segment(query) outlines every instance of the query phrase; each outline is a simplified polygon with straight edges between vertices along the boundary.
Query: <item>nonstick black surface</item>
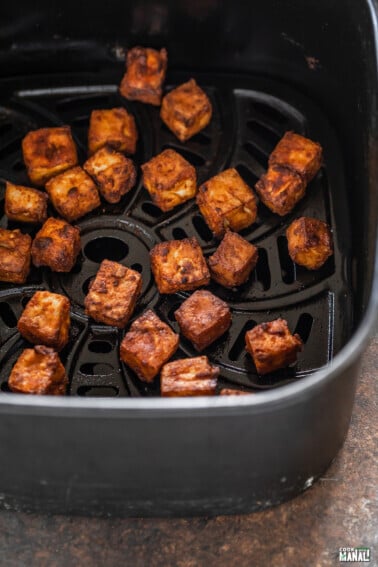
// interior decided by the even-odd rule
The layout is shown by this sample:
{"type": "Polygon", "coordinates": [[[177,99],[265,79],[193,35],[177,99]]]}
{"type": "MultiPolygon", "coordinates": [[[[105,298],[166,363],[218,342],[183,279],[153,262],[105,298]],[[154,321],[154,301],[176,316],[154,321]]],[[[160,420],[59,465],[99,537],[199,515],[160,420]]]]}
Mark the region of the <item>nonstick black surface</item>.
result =
{"type": "MultiPolygon", "coordinates": [[[[268,156],[285,131],[293,130],[320,142],[324,149],[324,165],[314,181],[309,184],[306,195],[290,215],[282,219],[260,204],[257,222],[240,234],[259,247],[259,262],[248,283],[231,292],[212,282],[208,289],[229,303],[233,314],[233,322],[229,332],[204,351],[212,362],[221,368],[221,385],[235,385],[253,391],[275,387],[300,379],[327,364],[349,338],[352,328],[352,298],[350,290],[349,237],[348,212],[344,192],[343,165],[337,139],[327,118],[306,96],[279,83],[259,77],[212,74],[194,75],[212,99],[214,112],[210,126],[183,145],[160,121],[158,108],[127,101],[116,92],[120,74],[93,73],[20,78],[0,81],[0,205],[1,227],[18,228],[33,235],[38,229],[8,221],[4,213],[4,180],[29,185],[20,150],[22,137],[31,129],[66,124],[71,125],[79,150],[81,163],[85,160],[87,130],[91,110],[124,106],[135,115],[139,132],[139,141],[135,161],[140,165],[167,147],[177,150],[197,168],[199,184],[227,167],[235,167],[251,188],[266,168],[268,156]],[[295,366],[264,377],[257,376],[252,360],[244,349],[244,333],[257,323],[285,317],[292,332],[297,332],[306,344],[295,366]],[[320,270],[311,272],[295,265],[288,256],[285,231],[292,220],[303,215],[316,217],[329,223],[333,231],[335,253],[320,270]]],[[[46,289],[67,295],[72,303],[71,341],[61,353],[70,381],[69,394],[83,396],[126,396],[159,395],[158,379],[152,386],[143,383],[119,361],[119,344],[124,333],[114,328],[96,324],[84,315],[83,302],[90,282],[104,257],[117,261],[143,273],[143,290],[132,319],[137,317],[147,308],[151,308],[178,332],[173,313],[189,293],[159,296],[150,271],[149,251],[158,241],[196,236],[207,257],[218,246],[193,200],[165,214],[155,206],[142,186],[139,173],[137,186],[116,205],[107,204],[78,222],[82,237],[82,252],[72,272],[64,275],[33,267],[26,285],[0,284],[0,380],[2,392],[7,392],[7,378],[13,364],[27,343],[18,334],[16,324],[24,306],[37,289],[46,289]]],[[[182,337],[176,358],[198,355],[190,343],[182,337]]],[[[189,73],[171,73],[168,88],[191,78],[189,73]]]]}

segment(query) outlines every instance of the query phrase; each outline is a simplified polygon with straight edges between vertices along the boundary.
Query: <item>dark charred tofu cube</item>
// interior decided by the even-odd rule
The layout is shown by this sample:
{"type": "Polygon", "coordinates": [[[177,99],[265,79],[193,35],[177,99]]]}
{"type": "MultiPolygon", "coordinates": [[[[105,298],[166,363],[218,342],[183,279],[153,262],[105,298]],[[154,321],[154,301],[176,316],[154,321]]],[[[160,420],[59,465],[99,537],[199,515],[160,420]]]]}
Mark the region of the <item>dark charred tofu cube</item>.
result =
{"type": "Polygon", "coordinates": [[[333,242],[330,227],[324,222],[317,219],[306,217],[302,217],[292,222],[286,232],[289,254],[292,260],[296,263],[310,270],[317,270],[322,266],[333,253],[333,242]]]}
{"type": "Polygon", "coordinates": [[[197,350],[201,351],[212,343],[226,332],[230,327],[232,318],[230,309],[226,303],[211,293],[205,290],[198,290],[182,303],[179,309],[176,310],[174,314],[176,320],[179,324],[181,333],[190,341],[191,341],[197,350]]]}
{"type": "Polygon", "coordinates": [[[231,231],[227,231],[219,246],[213,255],[208,258],[208,263],[212,279],[224,287],[229,288],[241,285],[247,281],[258,260],[258,249],[239,235],[231,231]]]}
{"type": "Polygon", "coordinates": [[[139,47],[135,47],[127,51],[126,64],[127,68],[126,72],[121,82],[120,89],[121,95],[130,100],[137,100],[141,102],[159,106],[161,101],[167,66],[167,51],[163,48],[159,51],[149,48],[139,47]]]}
{"type": "Polygon", "coordinates": [[[88,147],[90,156],[105,145],[121,152],[129,154],[134,154],[136,150],[136,146],[138,135],[134,116],[122,108],[118,108],[99,110],[93,110],[91,114],[88,138],[88,147]]]}
{"type": "Polygon", "coordinates": [[[163,121],[179,140],[185,142],[207,126],[211,120],[212,112],[212,105],[206,93],[199,87],[194,79],[192,79],[174,89],[163,97],[160,116],[163,121]]]}
{"type": "Polygon", "coordinates": [[[43,395],[64,395],[67,387],[68,381],[64,367],[57,353],[52,349],[42,345],[38,345],[33,348],[24,350],[13,367],[8,380],[9,389],[13,392],[26,394],[43,395]]]}
{"type": "Polygon", "coordinates": [[[110,203],[118,203],[124,195],[130,191],[134,186],[136,181],[136,169],[133,162],[122,154],[106,146],[97,151],[94,155],[87,160],[83,166],[84,170],[94,179],[103,198],[110,203]]]}
{"type": "Polygon", "coordinates": [[[76,165],[78,161],[76,146],[71,134],[71,130],[69,126],[61,126],[63,127],[45,128],[29,132],[24,138],[22,142],[22,148],[24,161],[27,169],[28,175],[33,184],[39,186],[43,186],[52,177],[76,165]]]}
{"type": "Polygon", "coordinates": [[[182,359],[168,363],[163,366],[161,373],[161,396],[166,397],[202,396],[215,394],[217,385],[217,379],[219,375],[219,368],[211,365],[206,355],[198,357],[182,359]]]}
{"type": "Polygon", "coordinates": [[[151,267],[159,292],[163,294],[171,294],[179,291],[192,290],[202,286],[208,285],[210,281],[210,274],[204,256],[196,238],[192,237],[181,240],[175,240],[163,242],[156,245],[150,252],[151,263],[151,267]]]}
{"type": "Polygon", "coordinates": [[[47,194],[32,188],[13,184],[7,181],[6,185],[5,198],[5,213],[10,220],[28,223],[43,223],[47,217],[47,204],[48,198],[47,194]]]}
{"type": "Polygon", "coordinates": [[[281,216],[287,215],[304,196],[306,188],[306,184],[303,179],[298,173],[280,165],[272,165],[256,184],[255,188],[262,202],[273,212],[281,216]]]}
{"type": "Polygon", "coordinates": [[[50,267],[52,271],[59,272],[70,272],[74,265],[81,248],[80,232],[78,228],[72,226],[62,219],[57,219],[50,217],[44,224],[36,235],[32,245],[31,252],[33,263],[36,267],[46,266],[50,267]]]}
{"type": "Polygon", "coordinates": [[[159,372],[162,366],[171,358],[178,348],[179,340],[179,336],[151,310],[149,310],[133,322],[129,330],[122,341],[120,349],[120,357],[138,376],[142,381],[151,382],[159,372]]]}
{"type": "Polygon", "coordinates": [[[70,318],[70,303],[67,297],[46,291],[37,291],[27,304],[18,322],[17,326],[20,333],[25,339],[34,344],[44,345],[59,351],[67,344],[69,338],[70,318]]]}
{"type": "Polygon", "coordinates": [[[197,203],[206,222],[216,237],[221,238],[228,228],[237,232],[249,226],[255,222],[257,214],[257,205],[255,195],[236,170],[237,169],[231,168],[220,173],[201,185],[197,195],[197,203]]]}
{"type": "Polygon", "coordinates": [[[285,167],[299,174],[303,179],[307,183],[312,180],[320,168],[322,163],[322,148],[320,144],[293,132],[288,131],[279,142],[271,154],[269,160],[269,166],[276,165],[285,167]]]}
{"type": "Polygon", "coordinates": [[[30,236],[22,233],[18,230],[8,230],[0,228],[0,281],[15,283],[25,283],[30,269],[32,240],[30,236]]]}
{"type": "Polygon", "coordinates": [[[253,393],[251,392],[245,391],[236,389],[224,388],[222,389],[221,389],[219,394],[223,396],[236,395],[238,396],[243,395],[248,395],[253,393]]]}
{"type": "Polygon", "coordinates": [[[103,260],[95,278],[91,284],[87,295],[85,299],[85,311],[88,316],[92,317],[95,321],[120,328],[124,328],[133,312],[142,287],[142,276],[137,272],[116,262],[107,260],[103,260]]]}
{"type": "Polygon", "coordinates": [[[246,343],[246,349],[252,357],[256,367],[257,372],[262,375],[273,372],[279,369],[284,368],[297,361],[297,353],[302,350],[303,343],[299,336],[291,334],[286,321],[282,319],[277,320],[258,325],[251,330],[247,332],[245,337],[246,343]]]}
{"type": "Polygon", "coordinates": [[[171,149],[167,149],[142,166],[143,176],[143,183],[155,204],[163,211],[168,211],[192,198],[196,195],[197,188],[196,171],[192,165],[178,153],[171,149]]]}
{"type": "Polygon", "coordinates": [[[97,188],[90,176],[80,167],[75,167],[55,177],[46,183],[46,189],[55,208],[62,217],[71,222],[87,214],[96,208],[101,204],[97,188]]]}

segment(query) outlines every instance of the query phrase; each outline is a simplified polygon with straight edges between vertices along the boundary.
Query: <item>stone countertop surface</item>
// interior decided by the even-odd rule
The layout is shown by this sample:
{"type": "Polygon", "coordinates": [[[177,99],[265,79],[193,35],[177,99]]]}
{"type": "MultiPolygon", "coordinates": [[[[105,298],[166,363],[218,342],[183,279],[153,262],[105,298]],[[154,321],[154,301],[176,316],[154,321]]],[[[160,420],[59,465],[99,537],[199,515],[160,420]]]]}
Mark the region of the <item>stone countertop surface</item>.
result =
{"type": "Polygon", "coordinates": [[[338,547],[367,546],[371,549],[371,565],[378,566],[378,435],[377,418],[378,334],[376,334],[363,357],[363,362],[350,429],[344,446],[329,470],[314,486],[292,501],[252,515],[185,519],[117,519],[53,516],[19,513],[5,511],[0,513],[0,567],[111,567],[115,566],[150,567],[159,566],[196,567],[229,566],[316,567],[340,565],[338,557],[338,547]]]}

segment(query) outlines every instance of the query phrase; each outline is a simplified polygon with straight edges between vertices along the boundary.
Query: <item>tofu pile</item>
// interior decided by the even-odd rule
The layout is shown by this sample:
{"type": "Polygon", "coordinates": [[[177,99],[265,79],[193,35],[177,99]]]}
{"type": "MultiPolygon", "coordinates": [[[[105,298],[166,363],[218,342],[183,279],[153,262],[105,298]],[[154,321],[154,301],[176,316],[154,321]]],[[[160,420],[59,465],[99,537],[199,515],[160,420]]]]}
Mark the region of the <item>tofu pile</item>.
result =
{"type": "MultiPolygon", "coordinates": [[[[254,192],[233,167],[219,172],[198,187],[196,168],[178,151],[167,148],[141,165],[141,181],[151,200],[164,214],[193,200],[214,236],[219,242],[214,252],[206,258],[196,237],[160,242],[150,252],[151,269],[159,294],[179,294],[181,302],[174,314],[179,330],[178,334],[151,309],[133,319],[143,283],[141,274],[127,266],[107,259],[103,260],[85,298],[85,314],[99,324],[108,325],[124,331],[119,357],[140,380],[149,383],[160,376],[161,396],[244,395],[249,391],[218,387],[219,369],[203,354],[190,358],[171,360],[179,348],[180,334],[199,354],[218,341],[224,340],[232,324],[232,311],[226,302],[204,288],[212,282],[227,289],[234,289],[245,284],[258,263],[258,247],[238,233],[255,224],[258,212],[258,201],[254,192]],[[183,299],[182,292],[192,293],[183,299]]],[[[38,226],[34,238],[18,229],[0,229],[0,281],[25,285],[32,264],[56,272],[69,273],[74,267],[81,249],[80,229],[73,223],[100,207],[102,200],[115,205],[136,186],[138,172],[132,157],[137,151],[139,135],[135,116],[121,105],[117,108],[95,109],[91,112],[88,135],[88,159],[80,165],[76,144],[70,126],[46,127],[28,132],[22,142],[23,157],[32,187],[6,182],[5,213],[11,222],[38,226]]],[[[70,302],[67,297],[41,289],[31,297],[18,322],[18,331],[31,347],[24,350],[14,365],[8,383],[11,391],[32,394],[64,395],[69,381],[59,355],[70,340],[70,302]]],[[[213,112],[211,97],[192,78],[177,87],[164,90],[168,59],[167,50],[141,47],[128,49],[125,72],[119,88],[120,95],[129,101],[160,107],[161,120],[180,142],[184,144],[210,124],[213,112]]],[[[255,190],[262,203],[274,213],[285,217],[305,195],[307,185],[316,175],[322,164],[321,145],[295,132],[286,132],[270,156],[267,171],[255,185],[255,190]]],[[[303,345],[300,336],[291,333],[285,320],[277,319],[256,326],[245,334],[246,349],[252,358],[258,374],[264,375],[295,363],[303,345]]],[[[333,252],[332,233],[326,222],[302,216],[291,223],[286,230],[289,254],[294,262],[310,270],[320,269],[333,252]]]]}

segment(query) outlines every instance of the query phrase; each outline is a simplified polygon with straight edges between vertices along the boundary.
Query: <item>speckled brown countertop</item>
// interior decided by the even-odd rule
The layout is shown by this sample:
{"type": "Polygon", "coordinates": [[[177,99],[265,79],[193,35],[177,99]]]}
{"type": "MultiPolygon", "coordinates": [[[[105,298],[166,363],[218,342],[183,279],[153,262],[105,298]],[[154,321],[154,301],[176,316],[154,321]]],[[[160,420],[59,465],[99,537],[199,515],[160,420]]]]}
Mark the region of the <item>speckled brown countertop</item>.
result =
{"type": "Polygon", "coordinates": [[[370,565],[378,566],[378,436],[377,419],[378,333],[364,355],[362,369],[351,426],[344,448],[324,477],[305,493],[290,502],[273,509],[246,516],[220,517],[209,519],[108,519],[31,515],[9,512],[0,512],[0,567],[65,567],[162,566],[193,567],[204,566],[311,567],[339,565],[338,550],[340,546],[369,546],[372,554],[370,565]]]}

